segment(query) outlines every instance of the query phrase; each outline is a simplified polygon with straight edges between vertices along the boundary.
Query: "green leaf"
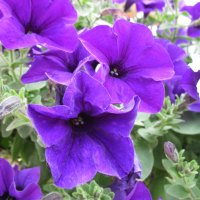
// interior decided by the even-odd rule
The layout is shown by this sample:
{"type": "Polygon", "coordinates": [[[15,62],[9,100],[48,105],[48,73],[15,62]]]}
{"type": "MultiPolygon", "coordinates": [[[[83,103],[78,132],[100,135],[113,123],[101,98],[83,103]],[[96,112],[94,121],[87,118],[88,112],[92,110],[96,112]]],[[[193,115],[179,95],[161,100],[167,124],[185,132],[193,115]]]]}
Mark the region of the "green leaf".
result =
{"type": "Polygon", "coordinates": [[[196,197],[200,197],[200,189],[196,186],[191,189],[191,190],[194,196],[196,197]]]}
{"type": "Polygon", "coordinates": [[[182,117],[184,121],[184,122],[179,124],[178,127],[179,128],[174,128],[172,129],[178,133],[185,135],[193,135],[200,134],[200,113],[189,112],[185,112],[182,117]]]}
{"type": "Polygon", "coordinates": [[[175,170],[175,166],[172,164],[172,162],[166,159],[163,159],[162,162],[165,169],[169,174],[172,178],[173,177],[179,178],[179,176],[176,169],[175,170]]]}
{"type": "Polygon", "coordinates": [[[15,129],[19,127],[25,125],[30,123],[26,121],[24,121],[24,120],[20,118],[21,119],[17,118],[13,120],[6,129],[6,131],[10,131],[15,129]]]}
{"type": "Polygon", "coordinates": [[[136,152],[138,156],[142,166],[142,179],[146,179],[150,174],[152,170],[154,162],[154,159],[152,150],[150,146],[144,139],[140,138],[136,138],[134,142],[135,142],[135,146],[136,152]]]}
{"type": "Polygon", "coordinates": [[[189,198],[190,196],[189,192],[181,185],[171,184],[171,185],[169,184],[165,186],[165,189],[166,193],[173,197],[174,197],[180,200],[185,200],[189,198]]]}
{"type": "Polygon", "coordinates": [[[144,126],[144,121],[148,120],[148,119],[150,116],[151,115],[147,113],[143,113],[139,112],[137,115],[136,122],[135,120],[135,125],[144,126]]]}
{"type": "Polygon", "coordinates": [[[153,179],[153,180],[150,185],[150,188],[153,199],[157,199],[156,200],[160,198],[158,197],[162,197],[163,200],[167,199],[165,198],[165,194],[164,187],[166,183],[167,185],[167,180],[165,178],[161,177],[159,178],[157,178],[153,179]]]}
{"type": "Polygon", "coordinates": [[[50,193],[51,192],[55,192],[60,194],[64,199],[65,200],[72,200],[72,199],[65,189],[56,187],[54,184],[47,184],[43,186],[43,190],[46,192],[50,193]]]}
{"type": "Polygon", "coordinates": [[[26,140],[26,142],[23,146],[22,148],[21,146],[21,157],[26,164],[29,164],[31,162],[31,158],[33,155],[35,151],[34,144],[34,143],[29,140],[26,140]]]}
{"type": "Polygon", "coordinates": [[[14,142],[12,148],[12,160],[14,161],[18,158],[18,154],[19,155],[21,151],[24,146],[25,142],[25,140],[24,140],[17,134],[15,137],[14,142]]]}
{"type": "Polygon", "coordinates": [[[28,91],[32,91],[39,90],[45,87],[46,85],[46,81],[40,81],[42,82],[34,83],[33,83],[25,85],[26,90],[28,91]]]}
{"type": "Polygon", "coordinates": [[[8,137],[12,134],[13,130],[8,131],[7,128],[8,127],[11,122],[12,124],[13,118],[13,116],[8,117],[4,118],[1,124],[1,129],[2,137],[8,137]]]}
{"type": "MultiPolygon", "coordinates": [[[[53,192],[43,197],[41,200],[63,200],[62,196],[58,193],[57,192],[53,192]]],[[[67,199],[65,197],[65,200],[69,200],[72,199],[70,197],[67,199]]]]}
{"type": "Polygon", "coordinates": [[[40,161],[43,162],[45,161],[45,157],[44,148],[42,148],[39,144],[35,143],[35,147],[37,151],[38,155],[40,161]]]}
{"type": "Polygon", "coordinates": [[[112,200],[114,196],[114,194],[110,189],[106,188],[107,189],[101,188],[94,180],[89,183],[78,187],[77,187],[75,192],[72,193],[72,196],[77,200],[87,200],[89,199],[94,200],[112,200]]]}
{"type": "Polygon", "coordinates": [[[41,104],[42,102],[42,97],[39,95],[38,95],[32,99],[31,102],[31,103],[36,104],[41,104]]]}
{"type": "Polygon", "coordinates": [[[25,125],[21,126],[17,128],[18,133],[21,137],[25,139],[26,138],[30,135],[31,135],[32,131],[33,133],[33,128],[29,126],[25,125]]]}

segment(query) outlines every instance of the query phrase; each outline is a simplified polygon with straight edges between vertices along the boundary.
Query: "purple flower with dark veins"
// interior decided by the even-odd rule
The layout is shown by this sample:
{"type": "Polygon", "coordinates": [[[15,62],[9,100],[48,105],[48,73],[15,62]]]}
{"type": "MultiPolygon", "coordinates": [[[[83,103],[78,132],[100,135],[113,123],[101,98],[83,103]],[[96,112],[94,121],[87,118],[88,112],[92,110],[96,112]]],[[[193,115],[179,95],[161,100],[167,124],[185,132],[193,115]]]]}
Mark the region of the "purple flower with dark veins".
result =
{"type": "Polygon", "coordinates": [[[55,48],[60,49],[66,51],[73,51],[78,42],[76,30],[73,26],[77,18],[77,14],[74,8],[69,0],[41,0],[43,1],[35,0],[0,0],[0,40],[4,46],[8,49],[17,49],[30,47],[39,44],[49,48],[55,48]]]}
{"type": "Polygon", "coordinates": [[[141,169],[139,161],[136,154],[134,156],[134,165],[132,171],[125,177],[121,179],[122,180],[116,178],[114,182],[111,186],[112,191],[115,193],[114,200],[152,200],[151,194],[150,193],[148,189],[145,185],[145,184],[137,180],[141,178],[141,169]]]}
{"type": "Polygon", "coordinates": [[[58,50],[52,50],[45,52],[41,53],[39,52],[34,54],[33,57],[33,61],[34,62],[30,63],[31,66],[27,72],[23,75],[21,79],[23,83],[29,83],[41,81],[49,79],[51,79],[53,82],[65,85],[68,85],[71,79],[75,72],[79,70],[83,63],[85,58],[89,56],[90,55],[80,42],[79,44],[72,53],[70,53],[58,50]]]}
{"type": "Polygon", "coordinates": [[[191,37],[195,37],[193,38],[200,37],[200,21],[199,23],[200,15],[200,2],[198,3],[193,6],[185,6],[180,10],[185,11],[186,11],[191,15],[192,19],[193,26],[192,24],[188,29],[188,35],[191,37]]]}
{"type": "Polygon", "coordinates": [[[115,23],[113,28],[104,25],[98,26],[81,34],[80,39],[83,44],[87,49],[101,65],[95,74],[94,77],[102,82],[109,92],[112,98],[112,103],[124,103],[129,102],[132,97],[136,95],[140,97],[141,101],[140,108],[139,110],[143,112],[156,113],[162,108],[164,97],[164,92],[163,81],[169,79],[174,75],[173,64],[166,50],[162,46],[155,42],[151,32],[146,26],[140,24],[136,24],[123,20],[117,20],[115,23]]]}
{"type": "Polygon", "coordinates": [[[39,105],[29,105],[28,112],[30,118],[41,139],[46,147],[45,157],[50,167],[55,184],[60,187],[70,189],[78,185],[83,184],[92,179],[95,175],[98,172],[120,178],[126,176],[131,170],[133,166],[134,154],[133,142],[130,137],[130,133],[133,128],[139,102],[139,98],[135,97],[130,103],[128,107],[120,110],[110,104],[111,100],[107,91],[101,83],[83,71],[79,71],[72,79],[71,83],[67,88],[62,101],[63,105],[59,105],[52,107],[47,107],[39,105]]]}
{"type": "Polygon", "coordinates": [[[163,46],[168,52],[172,61],[174,65],[174,68],[175,74],[172,79],[165,81],[165,82],[167,89],[167,94],[170,98],[171,102],[175,102],[176,95],[181,95],[183,92],[184,94],[184,90],[181,86],[180,83],[182,79],[183,75],[187,69],[190,69],[184,61],[185,56],[186,58],[186,54],[184,50],[176,45],[172,43],[168,40],[164,39],[156,39],[156,42],[163,46]]]}
{"type": "Polygon", "coordinates": [[[28,169],[18,170],[18,167],[16,167],[12,168],[8,162],[4,159],[0,158],[0,200],[8,200],[6,199],[13,200],[38,200],[42,197],[42,193],[38,184],[40,177],[40,168],[38,167],[30,168],[28,169]]]}
{"type": "Polygon", "coordinates": [[[199,84],[200,78],[200,70],[196,72],[195,72],[191,69],[189,69],[184,73],[183,78],[181,84],[182,87],[189,96],[192,97],[193,101],[193,103],[189,105],[188,109],[194,112],[200,112],[200,91],[198,91],[197,84],[199,84]]]}

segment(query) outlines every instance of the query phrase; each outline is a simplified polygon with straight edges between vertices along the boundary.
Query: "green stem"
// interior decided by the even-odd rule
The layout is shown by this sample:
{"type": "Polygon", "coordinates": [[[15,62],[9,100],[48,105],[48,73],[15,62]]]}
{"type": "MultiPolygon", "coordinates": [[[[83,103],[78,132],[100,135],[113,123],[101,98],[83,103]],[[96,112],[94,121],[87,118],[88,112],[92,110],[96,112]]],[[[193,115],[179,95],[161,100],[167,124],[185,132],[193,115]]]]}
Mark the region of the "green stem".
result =
{"type": "Polygon", "coordinates": [[[2,53],[0,53],[0,57],[5,64],[9,65],[9,62],[8,61],[2,53]]]}
{"type": "Polygon", "coordinates": [[[178,28],[177,27],[179,12],[178,1],[176,1],[174,7],[175,5],[175,26],[174,33],[172,39],[173,42],[175,42],[177,33],[178,33],[178,28]]]}
{"type": "Polygon", "coordinates": [[[15,54],[14,50],[10,50],[12,51],[9,51],[9,67],[12,75],[15,81],[19,82],[19,81],[16,75],[12,66],[13,65],[15,58],[14,60],[15,56],[14,54],[15,54]]]}

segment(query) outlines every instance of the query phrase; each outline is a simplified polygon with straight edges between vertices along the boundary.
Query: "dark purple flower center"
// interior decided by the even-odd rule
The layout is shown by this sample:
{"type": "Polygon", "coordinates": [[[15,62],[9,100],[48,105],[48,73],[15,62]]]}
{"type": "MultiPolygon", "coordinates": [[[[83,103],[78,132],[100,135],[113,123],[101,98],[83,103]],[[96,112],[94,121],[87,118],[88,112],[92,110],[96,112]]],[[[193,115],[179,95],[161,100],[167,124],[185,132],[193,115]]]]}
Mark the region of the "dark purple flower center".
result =
{"type": "Polygon", "coordinates": [[[83,126],[85,124],[84,119],[82,116],[79,116],[76,118],[71,119],[71,124],[74,126],[78,127],[79,126],[83,126]]]}
{"type": "Polygon", "coordinates": [[[9,196],[9,194],[8,193],[4,193],[4,195],[2,196],[0,196],[0,200],[17,200],[13,197],[9,196]]]}
{"type": "Polygon", "coordinates": [[[16,185],[16,189],[19,191],[23,191],[25,189],[23,187],[17,186],[16,185]]]}
{"type": "Polygon", "coordinates": [[[110,75],[114,77],[119,77],[120,73],[119,75],[119,72],[117,68],[111,68],[110,71],[110,75]]]}
{"type": "Polygon", "coordinates": [[[88,130],[91,125],[93,122],[93,118],[85,113],[80,113],[77,118],[70,119],[70,121],[71,127],[76,131],[74,132],[78,132],[78,133],[85,130],[88,130]]]}
{"type": "Polygon", "coordinates": [[[117,78],[119,78],[125,75],[126,74],[126,70],[124,69],[123,64],[121,64],[120,62],[116,64],[111,64],[110,67],[110,73],[109,71],[110,76],[117,78]]]}

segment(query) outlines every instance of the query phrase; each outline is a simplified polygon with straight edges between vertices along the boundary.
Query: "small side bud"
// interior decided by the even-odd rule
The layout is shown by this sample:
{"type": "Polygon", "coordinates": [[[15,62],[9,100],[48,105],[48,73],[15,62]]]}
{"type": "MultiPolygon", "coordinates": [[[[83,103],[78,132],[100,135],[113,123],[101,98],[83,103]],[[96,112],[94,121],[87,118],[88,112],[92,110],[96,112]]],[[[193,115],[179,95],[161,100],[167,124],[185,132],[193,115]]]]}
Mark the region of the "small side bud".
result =
{"type": "Polygon", "coordinates": [[[63,200],[62,196],[58,193],[57,192],[53,192],[49,194],[42,198],[42,200],[63,200]]]}
{"type": "Polygon", "coordinates": [[[19,98],[16,96],[11,96],[1,102],[0,103],[0,119],[2,119],[7,115],[11,113],[21,106],[21,102],[19,98]]]}
{"type": "Polygon", "coordinates": [[[178,162],[179,158],[177,150],[175,146],[172,142],[168,141],[164,143],[164,151],[167,158],[173,162],[176,163],[178,162]]]}

